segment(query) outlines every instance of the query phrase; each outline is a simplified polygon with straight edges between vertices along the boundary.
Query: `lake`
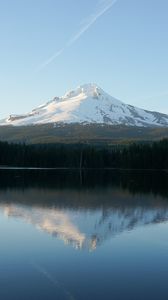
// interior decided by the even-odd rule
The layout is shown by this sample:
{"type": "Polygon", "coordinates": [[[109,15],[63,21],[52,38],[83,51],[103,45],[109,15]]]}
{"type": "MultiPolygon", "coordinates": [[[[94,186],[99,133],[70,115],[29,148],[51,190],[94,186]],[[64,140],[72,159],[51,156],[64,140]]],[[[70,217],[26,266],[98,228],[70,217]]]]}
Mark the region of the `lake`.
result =
{"type": "Polygon", "coordinates": [[[26,170],[0,170],[0,299],[7,300],[68,299],[72,300],[77,299],[83,300],[90,299],[113,299],[117,300],[124,299],[134,300],[145,299],[167,299],[168,289],[167,279],[168,275],[168,174],[161,172],[82,171],[26,170]]]}

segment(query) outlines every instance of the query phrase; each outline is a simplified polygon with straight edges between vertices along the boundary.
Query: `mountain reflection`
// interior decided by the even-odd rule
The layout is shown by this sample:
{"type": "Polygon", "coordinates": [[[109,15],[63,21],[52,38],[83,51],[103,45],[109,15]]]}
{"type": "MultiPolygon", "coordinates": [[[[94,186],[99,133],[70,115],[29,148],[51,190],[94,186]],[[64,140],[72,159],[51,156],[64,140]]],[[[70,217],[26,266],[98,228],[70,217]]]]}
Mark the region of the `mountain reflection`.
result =
{"type": "Polygon", "coordinates": [[[32,206],[17,204],[2,204],[1,202],[0,209],[8,217],[18,218],[26,222],[31,224],[42,231],[64,241],[65,244],[69,244],[78,249],[83,249],[94,250],[106,240],[111,238],[125,231],[132,230],[140,226],[164,222],[168,220],[168,205],[151,207],[143,207],[139,206],[127,207],[111,207],[104,209],[92,209],[90,212],[88,209],[84,210],[73,210],[65,208],[64,209],[47,207],[32,206]]]}
{"type": "Polygon", "coordinates": [[[25,221],[32,224],[37,228],[45,232],[61,239],[66,243],[71,243],[77,248],[81,248],[83,244],[85,239],[85,235],[81,233],[78,229],[72,222],[68,214],[58,210],[54,209],[41,208],[37,207],[30,208],[25,206],[13,205],[7,205],[9,206],[0,207],[4,209],[5,215],[9,217],[21,218],[25,221]]]}
{"type": "Polygon", "coordinates": [[[168,174],[148,173],[124,173],[115,171],[111,173],[92,172],[82,175],[78,173],[58,172],[35,172],[31,173],[27,172],[4,172],[0,171],[0,211],[8,218],[15,218],[32,225],[37,229],[62,241],[66,244],[78,249],[93,251],[107,240],[130,230],[134,230],[138,227],[160,223],[168,221],[168,194],[167,190],[168,178],[168,174]]]}

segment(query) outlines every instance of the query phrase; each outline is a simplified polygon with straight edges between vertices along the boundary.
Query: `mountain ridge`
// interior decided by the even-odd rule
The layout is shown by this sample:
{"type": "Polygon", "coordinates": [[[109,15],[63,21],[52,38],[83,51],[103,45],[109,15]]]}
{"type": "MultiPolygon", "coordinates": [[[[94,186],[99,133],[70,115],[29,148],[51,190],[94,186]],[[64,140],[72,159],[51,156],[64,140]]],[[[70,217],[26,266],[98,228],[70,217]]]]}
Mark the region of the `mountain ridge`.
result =
{"type": "Polygon", "coordinates": [[[70,124],[84,124],[119,125],[142,127],[168,127],[168,115],[161,113],[142,109],[125,103],[111,96],[105,92],[98,85],[91,83],[77,87],[79,88],[70,91],[61,97],[56,97],[52,100],[45,103],[32,110],[30,113],[19,115],[12,115],[8,118],[0,121],[0,126],[11,125],[16,126],[37,125],[53,123],[57,125],[70,124]]]}

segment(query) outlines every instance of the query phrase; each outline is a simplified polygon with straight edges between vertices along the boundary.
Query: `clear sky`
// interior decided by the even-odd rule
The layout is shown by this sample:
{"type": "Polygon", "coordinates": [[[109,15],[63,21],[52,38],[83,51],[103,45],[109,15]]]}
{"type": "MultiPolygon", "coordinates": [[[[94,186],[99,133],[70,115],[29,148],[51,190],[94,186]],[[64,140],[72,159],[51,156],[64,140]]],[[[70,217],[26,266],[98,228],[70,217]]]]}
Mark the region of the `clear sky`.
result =
{"type": "Polygon", "coordinates": [[[149,109],[168,113],[168,0],[162,0],[33,0],[0,0],[0,7],[0,83],[0,118],[12,113],[22,113],[30,110],[56,96],[62,96],[65,92],[85,83],[93,82],[97,84],[113,96],[127,103],[149,109]]]}

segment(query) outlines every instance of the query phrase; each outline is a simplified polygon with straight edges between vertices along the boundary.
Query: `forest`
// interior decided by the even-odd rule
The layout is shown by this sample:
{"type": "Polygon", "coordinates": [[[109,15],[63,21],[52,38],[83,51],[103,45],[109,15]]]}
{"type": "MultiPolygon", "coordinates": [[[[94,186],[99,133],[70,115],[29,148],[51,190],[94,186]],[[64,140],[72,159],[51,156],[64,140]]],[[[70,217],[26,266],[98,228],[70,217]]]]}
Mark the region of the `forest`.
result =
{"type": "Polygon", "coordinates": [[[83,144],[68,145],[66,144],[40,144],[36,145],[18,144],[4,142],[0,142],[0,166],[15,167],[26,167],[49,168],[77,168],[81,169],[98,168],[107,168],[130,169],[168,169],[168,139],[164,139],[160,141],[148,143],[133,143],[128,145],[102,146],[94,146],[83,144]]]}

